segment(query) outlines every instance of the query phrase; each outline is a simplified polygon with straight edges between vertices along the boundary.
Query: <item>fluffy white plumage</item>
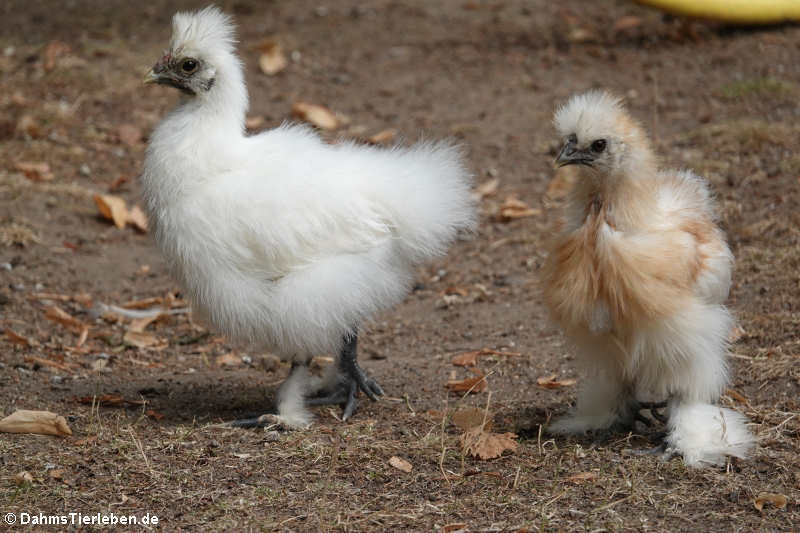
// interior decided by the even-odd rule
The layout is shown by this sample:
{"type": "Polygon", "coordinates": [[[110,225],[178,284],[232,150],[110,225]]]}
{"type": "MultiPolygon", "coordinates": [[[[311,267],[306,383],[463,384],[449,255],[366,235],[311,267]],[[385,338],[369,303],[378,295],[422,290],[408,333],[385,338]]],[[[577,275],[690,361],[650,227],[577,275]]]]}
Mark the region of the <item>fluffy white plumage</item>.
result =
{"type": "MultiPolygon", "coordinates": [[[[458,148],[446,143],[421,143],[409,148],[380,149],[347,143],[327,145],[309,128],[289,124],[249,138],[243,134],[247,97],[240,63],[233,51],[234,31],[230,18],[213,7],[194,13],[179,13],[174,16],[171,48],[150,73],[149,80],[175,86],[190,95],[160,123],[151,136],[142,177],[147,209],[159,247],[198,312],[233,340],[248,342],[301,365],[315,354],[340,352],[344,338],[356,334],[358,326],[376,312],[398,304],[410,289],[416,265],[444,252],[460,231],[474,225],[475,209],[469,193],[470,179],[458,148]]],[[[311,420],[301,398],[311,392],[306,370],[295,371],[279,393],[279,413],[288,426],[305,426],[311,420]]]]}
{"type": "Polygon", "coordinates": [[[667,401],[668,425],[667,445],[693,467],[723,462],[726,455],[746,457],[754,443],[743,416],[729,409],[714,406],[728,381],[727,340],[733,321],[724,305],[731,283],[732,256],[721,231],[716,225],[712,199],[705,181],[688,171],[660,170],[643,129],[625,111],[620,100],[607,93],[595,91],[573,97],[556,112],[554,123],[565,143],[556,163],[577,165],[579,179],[567,205],[563,226],[556,236],[543,271],[543,288],[546,304],[577,349],[586,367],[587,382],[580,393],[575,412],[553,423],[549,429],[555,433],[578,433],[632,424],[643,402],[667,401]]]}

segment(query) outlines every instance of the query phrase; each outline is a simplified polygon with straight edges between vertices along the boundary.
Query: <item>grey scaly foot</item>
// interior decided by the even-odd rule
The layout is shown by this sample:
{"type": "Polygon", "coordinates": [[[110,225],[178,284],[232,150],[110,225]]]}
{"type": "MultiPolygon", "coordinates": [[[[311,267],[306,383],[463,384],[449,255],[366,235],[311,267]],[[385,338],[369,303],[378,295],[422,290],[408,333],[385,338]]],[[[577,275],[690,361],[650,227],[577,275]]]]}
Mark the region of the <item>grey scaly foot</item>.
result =
{"type": "Polygon", "coordinates": [[[310,406],[314,406],[335,404],[344,405],[342,420],[348,420],[357,409],[358,401],[357,397],[360,390],[373,401],[377,401],[379,396],[383,396],[384,392],[378,383],[367,375],[357,363],[357,335],[345,337],[338,361],[339,383],[335,390],[326,392],[326,394],[308,399],[306,403],[310,406]]]}

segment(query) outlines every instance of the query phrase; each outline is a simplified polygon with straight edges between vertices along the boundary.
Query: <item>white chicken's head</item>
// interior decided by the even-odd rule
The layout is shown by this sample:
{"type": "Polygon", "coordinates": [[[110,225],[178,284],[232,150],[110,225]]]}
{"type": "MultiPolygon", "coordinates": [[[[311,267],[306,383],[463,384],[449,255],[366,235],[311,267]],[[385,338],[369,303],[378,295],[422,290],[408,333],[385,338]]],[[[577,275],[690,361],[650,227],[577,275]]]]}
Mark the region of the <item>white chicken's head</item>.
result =
{"type": "Polygon", "coordinates": [[[235,40],[234,27],[230,17],[214,6],[209,6],[197,12],[191,13],[177,12],[172,19],[173,31],[170,47],[147,74],[144,83],[156,83],[172,86],[191,96],[199,96],[209,93],[214,88],[218,72],[225,64],[238,61],[233,52],[235,40]]]}
{"type": "Polygon", "coordinates": [[[650,155],[649,144],[642,129],[636,121],[630,117],[624,108],[620,99],[605,91],[594,90],[574,96],[565,104],[557,109],[554,118],[554,125],[564,144],[556,159],[556,166],[583,165],[605,175],[623,171],[650,155]]]}

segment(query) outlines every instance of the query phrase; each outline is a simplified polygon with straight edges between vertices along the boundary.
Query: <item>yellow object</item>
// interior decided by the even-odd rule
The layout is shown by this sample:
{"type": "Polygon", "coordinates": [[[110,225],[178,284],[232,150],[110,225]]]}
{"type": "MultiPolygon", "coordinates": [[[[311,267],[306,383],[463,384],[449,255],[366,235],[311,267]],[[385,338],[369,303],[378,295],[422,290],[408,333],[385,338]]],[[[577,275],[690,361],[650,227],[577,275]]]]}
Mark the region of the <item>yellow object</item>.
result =
{"type": "Polygon", "coordinates": [[[678,15],[717,20],[739,24],[768,24],[789,21],[800,21],[800,0],[634,0],[639,3],[653,7],[678,15]]]}

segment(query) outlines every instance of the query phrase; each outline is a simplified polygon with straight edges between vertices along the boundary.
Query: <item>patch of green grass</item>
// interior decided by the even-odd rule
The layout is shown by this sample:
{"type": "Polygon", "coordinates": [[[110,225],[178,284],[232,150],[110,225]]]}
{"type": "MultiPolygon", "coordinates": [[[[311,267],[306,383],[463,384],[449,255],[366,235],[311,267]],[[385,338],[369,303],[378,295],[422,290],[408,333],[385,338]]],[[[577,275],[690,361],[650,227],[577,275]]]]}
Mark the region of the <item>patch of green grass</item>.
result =
{"type": "Polygon", "coordinates": [[[795,84],[772,78],[757,78],[755,79],[737,80],[728,83],[719,88],[718,92],[724,99],[736,99],[755,96],[787,97],[797,94],[798,88],[795,84]]]}

